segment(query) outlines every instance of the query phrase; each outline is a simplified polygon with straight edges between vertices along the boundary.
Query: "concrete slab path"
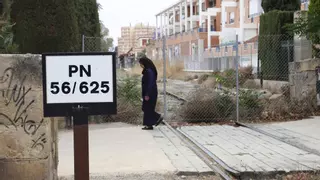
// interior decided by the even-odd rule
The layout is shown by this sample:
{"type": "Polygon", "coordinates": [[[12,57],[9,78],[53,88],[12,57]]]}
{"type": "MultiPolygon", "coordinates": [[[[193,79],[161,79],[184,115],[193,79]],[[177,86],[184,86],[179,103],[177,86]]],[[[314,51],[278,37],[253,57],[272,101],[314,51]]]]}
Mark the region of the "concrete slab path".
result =
{"type": "Polygon", "coordinates": [[[156,141],[161,147],[161,148],[169,159],[170,159],[172,163],[179,172],[181,174],[195,175],[200,174],[208,174],[212,173],[212,169],[207,166],[193,151],[188,148],[186,144],[167,127],[165,126],[161,126],[156,129],[157,130],[152,131],[152,133],[156,141]]]}
{"type": "Polygon", "coordinates": [[[268,136],[254,131],[244,127],[235,127],[226,125],[218,126],[197,126],[181,127],[179,130],[189,136],[194,140],[198,142],[232,169],[240,173],[247,172],[274,172],[283,171],[287,172],[296,171],[320,169],[320,156],[315,155],[268,136]]]}
{"type": "MultiPolygon", "coordinates": [[[[123,176],[127,174],[144,174],[149,173],[166,174],[197,175],[200,173],[211,172],[210,168],[190,150],[172,133],[166,127],[156,128],[152,131],[142,131],[140,127],[117,123],[98,125],[90,125],[89,138],[90,173],[92,176],[96,175],[101,176],[105,175],[109,177],[113,175],[118,176],[123,176]]],[[[73,131],[64,131],[59,133],[59,158],[58,173],[60,177],[67,177],[74,174],[73,157],[73,131]]]]}
{"type": "MultiPolygon", "coordinates": [[[[160,173],[167,173],[176,171],[176,170],[170,161],[159,147],[150,132],[146,131],[142,131],[140,127],[121,127],[119,128],[94,128],[89,131],[89,144],[90,174],[123,174],[155,172],[160,173]]],[[[58,172],[59,176],[66,176],[74,174],[74,167],[73,163],[74,159],[73,146],[73,131],[63,132],[59,134],[59,159],[58,172]]]]}
{"type": "Polygon", "coordinates": [[[320,116],[307,119],[296,121],[276,123],[260,124],[249,124],[247,125],[256,128],[263,133],[264,133],[280,140],[288,143],[292,145],[310,152],[320,155],[320,129],[319,131],[320,123],[320,116]]]}

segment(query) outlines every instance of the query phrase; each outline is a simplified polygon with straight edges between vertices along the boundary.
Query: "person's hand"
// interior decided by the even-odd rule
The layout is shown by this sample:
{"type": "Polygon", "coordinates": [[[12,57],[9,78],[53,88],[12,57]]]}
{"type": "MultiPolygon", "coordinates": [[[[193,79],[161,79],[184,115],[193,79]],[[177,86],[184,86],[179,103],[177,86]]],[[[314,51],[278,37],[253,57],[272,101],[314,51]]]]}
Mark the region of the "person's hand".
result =
{"type": "Polygon", "coordinates": [[[149,99],[149,96],[146,96],[144,97],[145,101],[149,101],[150,97],[149,99]]]}

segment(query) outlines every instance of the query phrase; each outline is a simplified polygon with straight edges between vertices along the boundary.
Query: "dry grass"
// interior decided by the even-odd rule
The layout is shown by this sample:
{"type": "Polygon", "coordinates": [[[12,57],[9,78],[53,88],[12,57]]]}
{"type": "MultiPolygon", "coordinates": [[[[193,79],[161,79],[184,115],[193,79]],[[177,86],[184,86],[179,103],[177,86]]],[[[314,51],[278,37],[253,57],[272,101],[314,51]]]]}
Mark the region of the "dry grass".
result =
{"type": "Polygon", "coordinates": [[[119,99],[118,102],[118,111],[116,115],[108,116],[103,116],[102,118],[102,122],[122,122],[132,124],[142,124],[142,112],[141,105],[139,104],[134,104],[129,102],[124,99],[119,99]]]}
{"type": "Polygon", "coordinates": [[[211,90],[206,88],[197,90],[195,94],[190,98],[186,104],[182,106],[178,113],[179,118],[181,117],[184,121],[189,123],[214,122],[219,122],[232,119],[232,117],[235,111],[235,105],[233,99],[228,95],[221,95],[211,90]]]}
{"type": "MultiPolygon", "coordinates": [[[[183,62],[177,62],[173,65],[169,65],[169,61],[167,59],[166,64],[166,77],[169,79],[185,80],[185,77],[188,75],[182,70],[184,70],[184,66],[183,62]]],[[[162,79],[164,75],[163,71],[164,69],[163,61],[161,60],[156,60],[154,61],[153,61],[157,69],[158,73],[158,79],[162,79]]],[[[134,76],[141,75],[142,69],[139,65],[139,64],[130,69],[128,72],[129,75],[134,76]]]]}
{"type": "Polygon", "coordinates": [[[198,84],[202,84],[203,83],[208,79],[210,75],[206,74],[202,74],[198,79],[198,84]]]}
{"type": "Polygon", "coordinates": [[[202,88],[215,88],[217,83],[216,80],[216,78],[212,77],[208,77],[201,85],[202,88]]]}
{"type": "Polygon", "coordinates": [[[284,97],[281,97],[277,99],[273,100],[267,100],[264,104],[264,111],[260,120],[261,121],[265,121],[269,122],[280,121],[297,120],[310,117],[311,116],[318,115],[319,113],[318,108],[315,101],[316,100],[311,97],[316,97],[312,95],[308,96],[310,97],[306,97],[301,100],[291,99],[293,100],[288,100],[284,97]]]}

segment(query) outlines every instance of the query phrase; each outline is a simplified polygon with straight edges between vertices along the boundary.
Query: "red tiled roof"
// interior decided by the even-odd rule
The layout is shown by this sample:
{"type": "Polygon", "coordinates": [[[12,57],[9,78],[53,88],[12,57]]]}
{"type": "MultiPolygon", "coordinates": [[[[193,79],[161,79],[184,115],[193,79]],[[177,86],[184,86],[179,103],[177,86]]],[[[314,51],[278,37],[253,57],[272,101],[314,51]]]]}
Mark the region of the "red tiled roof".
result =
{"type": "Polygon", "coordinates": [[[258,41],[258,36],[256,36],[244,42],[245,43],[253,43],[258,41]]]}

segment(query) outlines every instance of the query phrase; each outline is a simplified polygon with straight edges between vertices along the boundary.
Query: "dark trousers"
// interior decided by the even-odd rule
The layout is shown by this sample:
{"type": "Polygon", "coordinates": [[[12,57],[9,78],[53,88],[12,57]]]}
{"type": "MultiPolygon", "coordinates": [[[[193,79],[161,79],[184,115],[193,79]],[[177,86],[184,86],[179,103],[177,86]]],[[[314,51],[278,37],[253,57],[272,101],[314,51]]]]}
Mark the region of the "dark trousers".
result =
{"type": "Polygon", "coordinates": [[[160,114],[155,111],[157,100],[157,96],[151,96],[149,100],[147,101],[143,100],[143,106],[142,108],[144,113],[143,118],[143,125],[146,126],[151,126],[155,125],[158,120],[161,116],[160,114]]]}

